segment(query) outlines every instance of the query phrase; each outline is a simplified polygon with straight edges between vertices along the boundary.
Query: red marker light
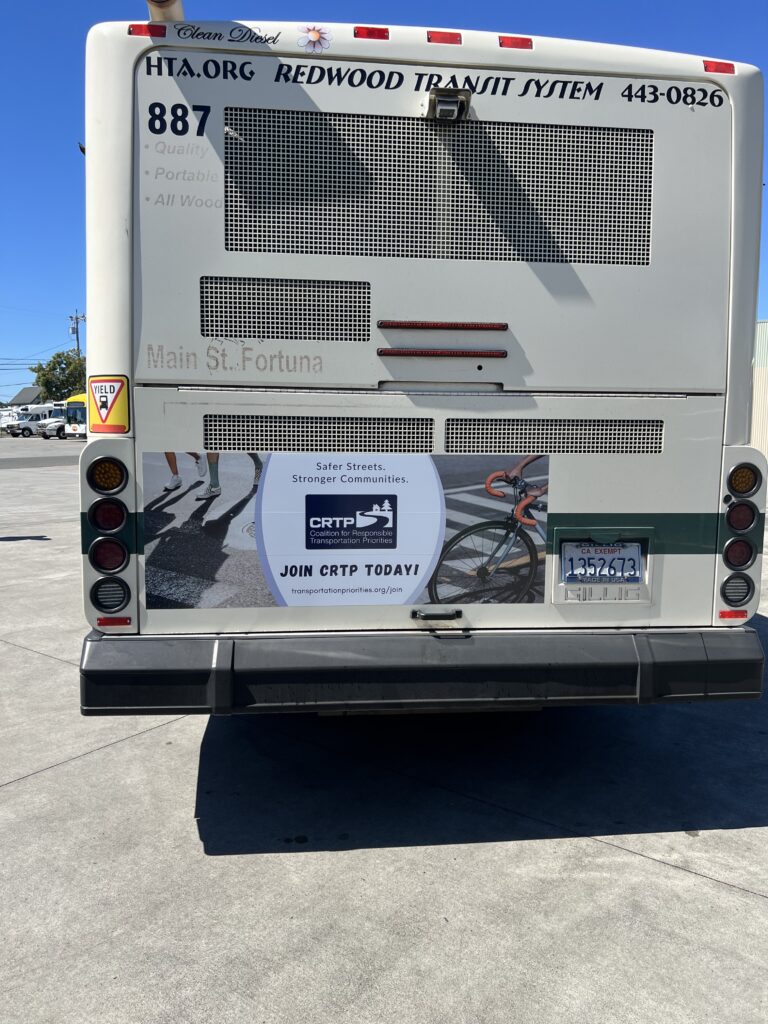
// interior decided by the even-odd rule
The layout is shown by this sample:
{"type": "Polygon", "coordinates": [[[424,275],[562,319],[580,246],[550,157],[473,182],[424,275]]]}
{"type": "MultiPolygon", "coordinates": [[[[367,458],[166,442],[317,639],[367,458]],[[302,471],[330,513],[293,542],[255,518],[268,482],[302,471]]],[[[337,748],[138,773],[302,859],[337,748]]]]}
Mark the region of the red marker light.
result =
{"type": "Polygon", "coordinates": [[[729,62],[718,61],[712,60],[704,60],[703,64],[705,72],[724,74],[736,74],[734,63],[729,62]]]}
{"type": "Polygon", "coordinates": [[[533,43],[532,39],[528,37],[524,37],[504,35],[499,35],[499,45],[501,48],[522,49],[533,49],[533,43]]]}
{"type": "Polygon", "coordinates": [[[116,617],[105,616],[103,617],[97,617],[97,626],[130,626],[132,621],[131,617],[116,617]]]}
{"type": "Polygon", "coordinates": [[[431,43],[462,45],[462,36],[460,32],[437,31],[427,31],[427,41],[431,43]]]}
{"type": "Polygon", "coordinates": [[[166,35],[166,26],[162,24],[133,23],[128,26],[128,34],[132,36],[139,36],[164,38],[166,35]]]}
{"type": "Polygon", "coordinates": [[[464,358],[503,359],[507,358],[507,350],[500,350],[444,349],[391,348],[378,348],[376,354],[383,358],[392,357],[450,358],[464,358]]]}
{"type": "Polygon", "coordinates": [[[747,610],[742,610],[731,609],[727,610],[719,610],[719,619],[745,619],[749,616],[747,610]]]}
{"type": "Polygon", "coordinates": [[[384,27],[354,26],[354,37],[364,39],[389,40],[389,29],[384,27]]]}
{"type": "Polygon", "coordinates": [[[389,320],[378,320],[377,327],[381,329],[433,330],[449,330],[456,331],[461,330],[484,331],[508,331],[508,324],[504,322],[456,322],[389,320]]]}

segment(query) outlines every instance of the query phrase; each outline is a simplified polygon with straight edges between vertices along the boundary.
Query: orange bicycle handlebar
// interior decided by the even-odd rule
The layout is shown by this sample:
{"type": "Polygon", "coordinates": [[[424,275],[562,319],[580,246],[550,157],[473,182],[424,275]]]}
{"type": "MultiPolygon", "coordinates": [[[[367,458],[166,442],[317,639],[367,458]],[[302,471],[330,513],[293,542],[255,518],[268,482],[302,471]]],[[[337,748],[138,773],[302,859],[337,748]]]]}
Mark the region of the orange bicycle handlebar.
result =
{"type": "Polygon", "coordinates": [[[505,497],[505,493],[501,490],[492,486],[493,482],[502,479],[507,480],[507,475],[505,471],[495,471],[488,476],[485,482],[485,488],[487,492],[493,496],[501,498],[505,497]]]}
{"type": "Polygon", "coordinates": [[[529,526],[536,526],[537,522],[534,518],[525,516],[524,513],[526,508],[536,499],[536,495],[529,495],[524,498],[515,506],[514,513],[514,518],[522,524],[529,526]]]}

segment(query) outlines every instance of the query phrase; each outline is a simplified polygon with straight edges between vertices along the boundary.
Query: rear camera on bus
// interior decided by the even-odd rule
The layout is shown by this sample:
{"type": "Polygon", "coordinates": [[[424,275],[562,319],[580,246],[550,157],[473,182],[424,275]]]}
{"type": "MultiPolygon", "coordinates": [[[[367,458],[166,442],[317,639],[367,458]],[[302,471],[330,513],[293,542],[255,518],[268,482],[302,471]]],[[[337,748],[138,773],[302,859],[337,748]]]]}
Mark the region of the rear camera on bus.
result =
{"type": "Polygon", "coordinates": [[[121,501],[114,499],[105,499],[95,503],[89,510],[89,519],[92,526],[97,530],[103,533],[112,533],[121,529],[127,521],[127,509],[121,501]]]}
{"type": "Polygon", "coordinates": [[[737,569],[741,569],[751,565],[755,557],[755,550],[750,542],[744,539],[736,539],[729,542],[726,546],[723,555],[724,561],[730,568],[737,569]]]}
{"type": "Polygon", "coordinates": [[[735,503],[731,504],[726,514],[726,520],[730,528],[736,532],[745,532],[752,528],[756,521],[757,517],[757,511],[754,505],[748,502],[740,501],[735,503]]]}
{"type": "Polygon", "coordinates": [[[127,564],[129,556],[126,547],[118,540],[111,538],[101,538],[94,541],[89,550],[89,559],[93,567],[102,572],[118,572],[127,564]]]}
{"type": "Polygon", "coordinates": [[[112,613],[120,611],[126,607],[130,600],[130,591],[128,586],[122,579],[116,578],[98,580],[92,587],[90,593],[91,603],[100,611],[112,613]]]}
{"type": "Polygon", "coordinates": [[[728,486],[730,491],[739,496],[748,496],[754,493],[760,485],[761,479],[758,470],[753,466],[749,464],[741,464],[733,469],[729,475],[728,480],[728,486]]]}
{"type": "Polygon", "coordinates": [[[111,457],[103,457],[95,460],[87,470],[87,480],[92,489],[105,494],[114,494],[122,490],[127,481],[127,471],[124,465],[116,459],[111,457]]]}

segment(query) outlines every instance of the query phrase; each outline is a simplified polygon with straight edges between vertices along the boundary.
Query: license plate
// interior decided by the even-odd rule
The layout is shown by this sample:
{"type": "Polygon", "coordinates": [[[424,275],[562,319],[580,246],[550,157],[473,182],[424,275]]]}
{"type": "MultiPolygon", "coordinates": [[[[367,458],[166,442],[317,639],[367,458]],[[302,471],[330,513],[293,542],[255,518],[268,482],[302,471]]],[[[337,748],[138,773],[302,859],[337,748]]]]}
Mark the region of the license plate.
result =
{"type": "Polygon", "coordinates": [[[573,542],[563,542],[561,548],[561,582],[568,583],[600,582],[605,583],[641,583],[643,576],[643,567],[640,543],[620,543],[609,545],[573,542]]]}

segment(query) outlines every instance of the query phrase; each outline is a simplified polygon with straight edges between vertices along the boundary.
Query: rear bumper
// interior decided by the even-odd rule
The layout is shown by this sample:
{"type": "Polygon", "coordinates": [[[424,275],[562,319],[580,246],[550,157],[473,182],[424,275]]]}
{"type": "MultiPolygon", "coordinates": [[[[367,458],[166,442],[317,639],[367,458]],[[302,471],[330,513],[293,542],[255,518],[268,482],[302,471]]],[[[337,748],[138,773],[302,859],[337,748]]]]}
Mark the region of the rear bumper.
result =
{"type": "Polygon", "coordinates": [[[473,709],[757,698],[762,694],[763,652],[753,629],[712,629],[696,631],[648,630],[474,632],[289,634],[224,637],[107,636],[94,632],[85,639],[81,662],[81,703],[83,714],[198,713],[228,714],[279,711],[311,711],[473,709]]]}

